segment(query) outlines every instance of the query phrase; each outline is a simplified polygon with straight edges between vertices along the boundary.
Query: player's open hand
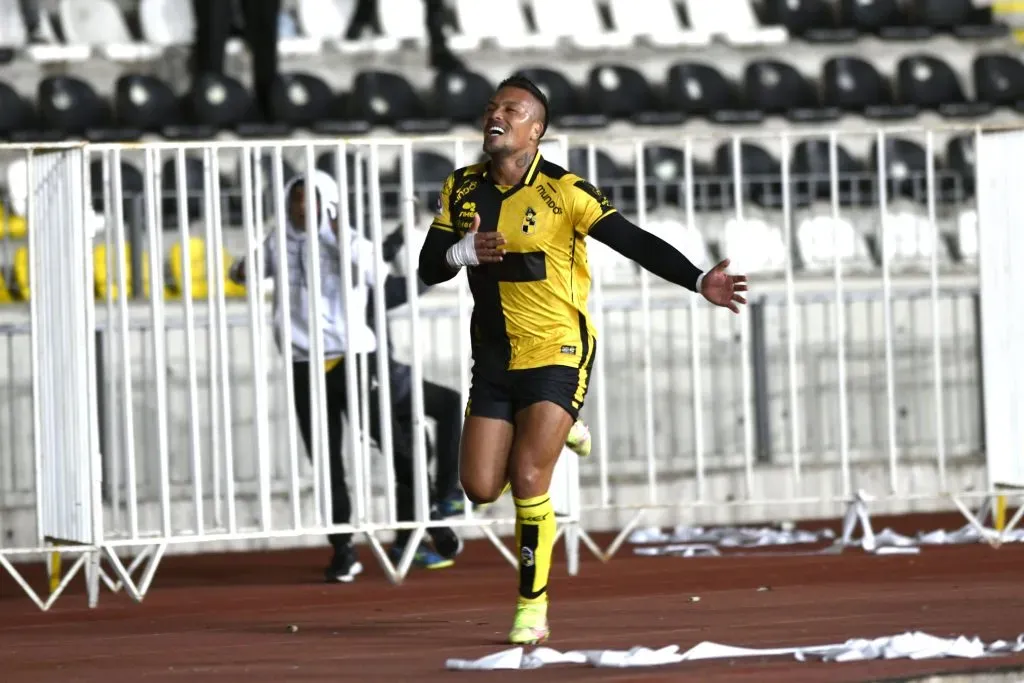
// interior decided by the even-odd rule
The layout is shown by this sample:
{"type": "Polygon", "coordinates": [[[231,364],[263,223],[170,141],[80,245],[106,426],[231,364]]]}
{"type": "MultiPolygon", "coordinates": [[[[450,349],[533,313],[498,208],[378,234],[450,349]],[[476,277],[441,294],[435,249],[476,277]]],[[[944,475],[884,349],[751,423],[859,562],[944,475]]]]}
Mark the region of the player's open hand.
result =
{"type": "Polygon", "coordinates": [[[728,258],[719,263],[704,275],[701,285],[701,294],[710,302],[718,306],[729,308],[734,313],[739,313],[739,304],[746,304],[748,300],[739,292],[746,292],[748,288],[746,275],[732,275],[727,273],[726,269],[730,262],[728,258]]]}
{"type": "Polygon", "coordinates": [[[479,214],[475,214],[472,226],[469,231],[474,237],[474,245],[478,261],[482,264],[501,262],[503,258],[505,239],[501,233],[496,231],[479,232],[481,220],[479,214]]]}

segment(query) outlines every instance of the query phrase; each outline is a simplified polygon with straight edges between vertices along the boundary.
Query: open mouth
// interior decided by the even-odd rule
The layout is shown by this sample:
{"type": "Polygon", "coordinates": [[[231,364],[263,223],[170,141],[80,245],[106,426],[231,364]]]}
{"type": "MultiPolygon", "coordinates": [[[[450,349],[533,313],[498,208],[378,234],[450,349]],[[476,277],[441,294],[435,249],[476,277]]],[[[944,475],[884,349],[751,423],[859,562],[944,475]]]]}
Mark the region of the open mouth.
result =
{"type": "Polygon", "coordinates": [[[488,138],[493,139],[505,134],[506,130],[499,126],[492,126],[487,129],[486,133],[488,138]]]}

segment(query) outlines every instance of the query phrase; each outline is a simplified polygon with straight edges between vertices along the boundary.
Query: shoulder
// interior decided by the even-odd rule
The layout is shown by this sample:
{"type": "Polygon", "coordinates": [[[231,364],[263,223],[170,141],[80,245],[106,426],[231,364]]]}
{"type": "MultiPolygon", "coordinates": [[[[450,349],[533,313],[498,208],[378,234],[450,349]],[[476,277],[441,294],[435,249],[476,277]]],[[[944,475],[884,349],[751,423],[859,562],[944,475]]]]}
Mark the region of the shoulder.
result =
{"type": "Polygon", "coordinates": [[[480,163],[456,169],[445,179],[445,187],[450,188],[460,186],[468,181],[477,180],[482,177],[485,171],[485,164],[480,163]]]}
{"type": "Polygon", "coordinates": [[[604,197],[597,188],[582,177],[552,162],[544,160],[539,171],[555,186],[571,195],[580,191],[600,202],[604,197]]]}

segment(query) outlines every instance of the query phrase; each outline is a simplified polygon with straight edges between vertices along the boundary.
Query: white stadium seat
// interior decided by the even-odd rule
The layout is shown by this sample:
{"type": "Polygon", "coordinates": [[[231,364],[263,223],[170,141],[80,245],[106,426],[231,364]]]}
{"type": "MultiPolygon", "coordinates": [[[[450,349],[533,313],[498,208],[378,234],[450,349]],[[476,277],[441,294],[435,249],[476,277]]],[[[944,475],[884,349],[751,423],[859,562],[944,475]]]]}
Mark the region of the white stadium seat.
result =
{"type": "Polygon", "coordinates": [[[863,236],[857,233],[853,223],[841,216],[837,219],[833,218],[828,207],[823,207],[797,221],[795,228],[795,237],[805,270],[809,272],[833,272],[837,252],[843,269],[868,269],[870,265],[863,236]]]}
{"type": "Polygon", "coordinates": [[[587,49],[620,48],[629,46],[633,41],[633,36],[625,33],[610,32],[605,29],[599,12],[594,0],[528,0],[539,34],[558,39],[567,39],[577,47],[587,49]]]}
{"type": "Polygon", "coordinates": [[[330,44],[344,54],[353,54],[371,51],[387,51],[397,47],[399,41],[390,37],[358,38],[354,40],[346,40],[345,34],[352,22],[357,6],[357,0],[298,0],[297,16],[300,28],[307,40],[313,41],[319,45],[330,44]]]}
{"type": "Polygon", "coordinates": [[[100,50],[109,59],[116,61],[137,61],[154,59],[161,49],[155,45],[134,41],[119,7],[111,0],[61,0],[58,7],[58,12],[66,43],[70,45],[85,45],[95,50],[100,50]]]}
{"type": "Polygon", "coordinates": [[[613,24],[618,32],[660,47],[704,46],[710,44],[711,35],[687,29],[682,25],[673,0],[610,0],[609,7],[613,24]]]}
{"type": "MultiPolygon", "coordinates": [[[[905,202],[897,202],[888,207],[884,222],[883,237],[884,246],[890,259],[894,266],[909,265],[918,265],[931,259],[933,251],[942,247],[936,244],[934,227],[929,220],[912,205],[905,202]]],[[[944,250],[938,257],[945,258],[944,250]]]]}
{"type": "Polygon", "coordinates": [[[965,261],[972,262],[977,260],[979,243],[978,228],[978,216],[977,211],[970,209],[962,212],[957,216],[957,221],[956,238],[959,245],[960,252],[965,261]]]}
{"type": "Polygon", "coordinates": [[[782,230],[777,226],[771,225],[763,218],[756,216],[742,218],[729,217],[724,224],[723,249],[731,261],[731,267],[735,272],[752,273],[778,273],[786,267],[786,248],[783,238],[782,230]]]}
{"type": "Polygon", "coordinates": [[[21,11],[20,4],[21,0],[0,0],[0,48],[23,48],[28,42],[28,32],[21,11]]]}
{"type": "Polygon", "coordinates": [[[736,46],[775,45],[788,41],[788,33],[784,27],[764,27],[760,26],[748,0],[686,0],[686,7],[691,27],[698,32],[721,37],[727,42],[736,46]]]}
{"type": "Polygon", "coordinates": [[[141,0],[139,8],[139,18],[143,36],[148,43],[162,47],[190,45],[194,41],[195,20],[191,2],[187,0],[141,0]]]}
{"type": "Polygon", "coordinates": [[[385,37],[400,40],[411,40],[424,44],[429,40],[426,27],[426,10],[424,0],[378,0],[378,10],[381,28],[385,37]]]}
{"type": "Polygon", "coordinates": [[[530,32],[522,6],[518,0],[513,0],[496,12],[492,4],[478,0],[454,0],[454,6],[461,32],[449,37],[449,47],[454,51],[464,51],[477,49],[483,41],[494,42],[503,49],[514,50],[553,48],[557,42],[557,37],[530,32]]]}

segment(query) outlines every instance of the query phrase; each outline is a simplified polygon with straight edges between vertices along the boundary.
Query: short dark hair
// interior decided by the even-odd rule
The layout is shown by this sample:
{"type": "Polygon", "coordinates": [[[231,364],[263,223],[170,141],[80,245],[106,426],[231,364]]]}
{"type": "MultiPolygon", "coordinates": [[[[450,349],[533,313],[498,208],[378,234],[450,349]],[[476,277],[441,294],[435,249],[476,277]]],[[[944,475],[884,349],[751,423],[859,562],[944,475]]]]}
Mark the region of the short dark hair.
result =
{"type": "Polygon", "coordinates": [[[542,132],[541,137],[545,134],[548,126],[548,117],[549,105],[548,100],[544,93],[529,79],[524,76],[518,75],[514,75],[507,78],[500,83],[496,91],[508,87],[518,88],[527,91],[537,99],[541,104],[543,108],[542,132]]]}

